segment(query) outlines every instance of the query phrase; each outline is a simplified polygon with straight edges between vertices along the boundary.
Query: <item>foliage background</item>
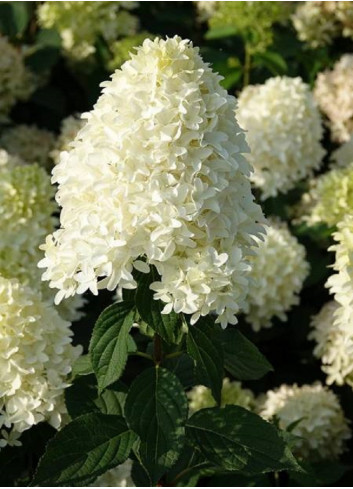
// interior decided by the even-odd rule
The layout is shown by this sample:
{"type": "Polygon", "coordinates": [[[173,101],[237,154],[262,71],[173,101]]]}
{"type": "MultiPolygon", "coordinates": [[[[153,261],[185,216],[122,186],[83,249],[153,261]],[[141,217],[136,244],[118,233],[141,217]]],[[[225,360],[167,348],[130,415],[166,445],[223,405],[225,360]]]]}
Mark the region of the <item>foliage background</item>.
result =
{"type": "MultiPolygon", "coordinates": [[[[18,103],[11,112],[11,119],[16,123],[34,124],[59,133],[61,122],[66,116],[91,109],[100,92],[99,84],[111,75],[106,67],[110,52],[102,39],[97,39],[97,49],[94,61],[87,69],[73,69],[62,54],[60,37],[56,31],[41,29],[36,21],[35,12],[37,2],[0,2],[0,32],[5,35],[15,44],[27,44],[33,51],[27,59],[30,68],[46,81],[31,97],[27,102],[18,103]]],[[[323,225],[310,228],[303,225],[295,227],[291,226],[291,230],[306,247],[311,270],[302,292],[300,305],[293,308],[288,315],[288,321],[284,324],[279,321],[270,329],[254,333],[242,319],[238,328],[255,343],[273,365],[274,370],[260,380],[245,382],[244,386],[250,388],[257,394],[284,383],[311,383],[319,379],[325,384],[325,377],[320,368],[320,362],[312,356],[313,344],[307,340],[310,317],[319,311],[322,305],[328,301],[329,295],[324,285],[331,272],[328,266],[333,263],[334,255],[326,251],[331,243],[330,232],[323,225]]],[[[239,92],[243,85],[243,68],[245,56],[245,46],[243,38],[224,29],[209,31],[206,23],[198,23],[194,2],[142,2],[133,13],[139,18],[141,31],[147,31],[153,35],[170,36],[177,34],[184,38],[190,38],[200,49],[204,59],[212,63],[214,70],[224,76],[223,86],[233,94],[239,92]]],[[[262,83],[268,78],[275,75],[299,76],[312,86],[318,72],[333,66],[343,53],[352,53],[353,42],[349,39],[339,39],[326,48],[308,49],[298,39],[292,25],[276,25],[273,29],[273,42],[265,52],[254,56],[250,77],[251,84],[262,83]]],[[[53,435],[53,429],[42,423],[22,435],[22,448],[8,448],[0,452],[0,486],[26,483],[47,441],[53,435]]],[[[86,316],[73,325],[75,333],[74,342],[81,344],[87,349],[92,328],[100,312],[112,302],[112,295],[103,290],[97,298],[87,294],[86,316]]],[[[264,208],[267,215],[277,215],[288,220],[291,206],[298,201],[307,187],[304,181],[286,195],[264,201],[264,208]]],[[[326,465],[325,482],[329,484],[350,486],[353,478],[350,470],[352,463],[353,443],[351,439],[348,451],[341,462],[349,467],[344,469],[338,464],[326,465]]],[[[333,388],[338,393],[346,415],[353,423],[353,390],[347,386],[333,388]]],[[[142,358],[133,357],[129,362],[122,380],[129,382],[147,365],[142,358]]],[[[205,480],[203,484],[234,486],[250,483],[235,477],[205,480]]],[[[189,386],[194,383],[190,369],[185,368],[184,383],[189,386]]],[[[323,143],[329,154],[335,147],[326,133],[323,143]]],[[[258,484],[265,485],[270,480],[260,480],[258,484]]],[[[320,171],[327,170],[327,160],[320,171]]],[[[281,480],[279,485],[285,485],[289,481],[281,480]]]]}

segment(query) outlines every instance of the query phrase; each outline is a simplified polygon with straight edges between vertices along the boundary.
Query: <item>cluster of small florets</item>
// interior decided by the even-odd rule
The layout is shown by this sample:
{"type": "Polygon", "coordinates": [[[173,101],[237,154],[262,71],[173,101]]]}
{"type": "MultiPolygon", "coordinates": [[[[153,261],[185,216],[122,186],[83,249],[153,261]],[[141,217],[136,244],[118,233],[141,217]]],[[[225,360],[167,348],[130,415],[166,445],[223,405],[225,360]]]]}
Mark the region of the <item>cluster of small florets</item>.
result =
{"type": "Polygon", "coordinates": [[[100,1],[91,2],[79,1],[62,1],[60,2],[43,2],[38,8],[38,18],[40,25],[46,28],[53,28],[57,29],[61,36],[64,48],[68,56],[77,59],[84,59],[95,52],[95,43],[100,36],[108,42],[114,41],[121,36],[131,35],[135,33],[138,26],[138,19],[129,13],[129,10],[134,9],[138,4],[138,2],[129,1],[123,2],[116,1],[112,2],[100,1]]]}
{"type": "Polygon", "coordinates": [[[54,145],[55,137],[53,133],[45,129],[41,129],[34,125],[20,124],[5,130],[0,137],[0,146],[4,148],[12,155],[14,155],[29,163],[37,163],[45,167],[49,165],[49,154],[54,145]]]}
{"type": "Polygon", "coordinates": [[[204,22],[209,20],[214,14],[217,8],[217,6],[222,2],[215,1],[209,0],[211,1],[194,1],[194,5],[196,6],[197,12],[197,20],[200,22],[204,22]]]}
{"type": "Polygon", "coordinates": [[[50,152],[50,156],[56,165],[60,159],[60,153],[63,151],[67,151],[70,149],[72,141],[75,139],[78,133],[83,126],[85,122],[80,115],[75,115],[65,118],[61,123],[61,128],[60,133],[54,144],[54,149],[50,152]]]}
{"type": "Polygon", "coordinates": [[[311,180],[309,192],[303,195],[300,207],[303,214],[302,219],[312,225],[321,222],[325,223],[329,226],[336,226],[345,216],[349,212],[353,212],[353,156],[352,161],[347,167],[333,169],[328,172],[321,175],[315,179],[311,180]]]}
{"type": "Polygon", "coordinates": [[[26,164],[26,162],[17,156],[9,153],[4,149],[0,149],[0,171],[3,166],[13,167],[18,166],[26,164]]]}
{"type": "Polygon", "coordinates": [[[69,324],[63,320],[51,305],[43,302],[37,291],[21,285],[16,279],[7,279],[0,277],[0,388],[0,414],[1,446],[15,444],[19,435],[37,423],[46,420],[56,428],[60,426],[62,415],[65,411],[63,392],[67,384],[67,376],[71,370],[72,363],[80,353],[80,347],[72,348],[69,324]]]}
{"type": "MultiPolygon", "coordinates": [[[[251,54],[265,51],[270,44],[271,46],[273,39],[273,24],[284,21],[289,18],[290,6],[287,2],[278,2],[274,1],[266,2],[254,2],[246,1],[238,2],[221,1],[209,3],[216,3],[213,14],[209,19],[209,24],[211,28],[215,28],[227,26],[235,27],[238,34],[246,38],[248,48],[251,54]]],[[[210,2],[196,2],[205,4],[210,2]]],[[[205,7],[203,7],[203,12],[205,11],[205,7]]]]}
{"type": "MultiPolygon", "coordinates": [[[[255,395],[248,389],[243,388],[241,382],[231,381],[226,377],[223,381],[221,400],[221,406],[223,407],[227,405],[237,405],[245,408],[251,411],[255,406],[255,395]]],[[[212,395],[211,390],[205,386],[197,385],[190,390],[187,394],[189,401],[189,406],[190,414],[202,409],[216,406],[216,402],[212,395]]]]}
{"type": "Polygon", "coordinates": [[[59,289],[56,301],[90,289],[96,295],[99,289],[136,288],[136,283],[132,275],[133,267],[146,273],[153,264],[161,277],[152,284],[156,299],[165,302],[163,313],[173,311],[192,314],[192,322],[214,310],[221,325],[236,322],[236,314],[243,305],[247,291],[249,266],[246,260],[255,237],[264,231],[259,223],[263,218],[260,207],[254,203],[249,177],[252,169],[242,154],[248,151],[244,135],[235,118],[236,100],[220,86],[220,79],[201,58],[190,42],[175,37],[167,40],[146,40],[136,54],[113,75],[112,80],[103,84],[104,90],[69,152],[62,152],[59,164],[53,169],[53,180],[59,184],[57,200],[61,208],[61,228],[48,237],[43,247],[47,256],[39,265],[46,269],[42,279],[50,280],[50,286],[59,289]]]}
{"type": "Polygon", "coordinates": [[[287,319],[287,312],[295,305],[299,303],[299,293],[309,272],[309,265],[305,258],[305,249],[291,233],[284,222],[272,220],[266,230],[266,236],[262,239],[257,239],[257,246],[254,250],[254,255],[250,257],[251,270],[250,275],[251,279],[247,301],[246,318],[256,332],[263,327],[271,327],[272,321],[275,316],[283,321],[287,319]]]}
{"type": "Polygon", "coordinates": [[[96,481],[90,486],[95,487],[135,487],[131,475],[132,464],[132,460],[128,459],[122,464],[117,467],[110,470],[96,479],[96,481]]]}
{"type": "Polygon", "coordinates": [[[267,80],[264,85],[248,86],[240,93],[237,115],[240,124],[247,132],[247,137],[251,150],[249,159],[255,170],[253,177],[254,184],[262,190],[262,199],[275,196],[280,192],[285,192],[293,188],[298,181],[311,175],[314,170],[319,168],[325,152],[320,143],[323,132],[320,114],[308,86],[300,78],[276,77],[267,80]]]}
{"type": "Polygon", "coordinates": [[[0,50],[1,54],[0,61],[0,120],[5,119],[10,110],[17,100],[24,100],[28,98],[35,89],[34,79],[30,72],[26,69],[22,52],[10,44],[6,38],[0,36],[0,50]]]}
{"type": "Polygon", "coordinates": [[[298,422],[291,430],[292,434],[298,437],[294,442],[293,452],[299,457],[308,460],[334,459],[341,455],[345,449],[346,440],[352,436],[337,396],[327,388],[318,383],[311,385],[304,385],[300,387],[295,384],[291,386],[284,384],[277,389],[268,391],[265,399],[260,407],[260,415],[268,420],[276,417],[280,428],[284,430],[290,427],[293,423],[298,422]]]}
{"type": "Polygon", "coordinates": [[[353,346],[353,317],[351,310],[340,305],[335,301],[331,301],[323,306],[320,312],[312,318],[311,324],[312,328],[308,338],[315,341],[314,355],[321,360],[322,366],[322,371],[327,375],[326,382],[328,385],[335,383],[339,385],[346,384],[353,386],[353,362],[352,358],[353,346]]]}
{"type": "Polygon", "coordinates": [[[329,125],[331,130],[331,136],[334,141],[344,142],[349,140],[353,131],[353,55],[348,54],[341,57],[341,59],[334,65],[333,70],[327,70],[319,74],[315,83],[314,94],[322,112],[327,116],[329,125]]]}
{"type": "Polygon", "coordinates": [[[337,37],[341,36],[348,37],[352,37],[353,33],[353,7],[351,2],[347,1],[307,1],[300,4],[292,18],[295,29],[297,30],[299,39],[307,43],[313,48],[315,48],[329,44],[337,37]]]}

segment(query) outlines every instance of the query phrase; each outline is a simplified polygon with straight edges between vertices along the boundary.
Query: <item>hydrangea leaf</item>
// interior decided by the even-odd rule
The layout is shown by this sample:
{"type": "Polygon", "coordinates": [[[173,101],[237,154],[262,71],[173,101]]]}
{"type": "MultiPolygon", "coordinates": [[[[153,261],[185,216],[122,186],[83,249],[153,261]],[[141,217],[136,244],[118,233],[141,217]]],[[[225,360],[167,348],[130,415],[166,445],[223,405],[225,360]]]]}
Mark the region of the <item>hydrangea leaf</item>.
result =
{"type": "Polygon", "coordinates": [[[242,470],[248,473],[255,474],[289,469],[294,470],[301,470],[282,436],[280,431],[257,415],[239,406],[227,406],[223,408],[210,408],[199,411],[192,416],[187,423],[187,432],[194,444],[209,461],[215,465],[229,471],[242,470]]]}
{"type": "Polygon", "coordinates": [[[138,459],[148,474],[153,484],[157,483],[165,471],[175,463],[183,446],[184,432],[184,426],[187,415],[187,399],[180,381],[173,373],[163,368],[157,367],[146,370],[136,378],[129,389],[125,405],[125,414],[129,427],[139,435],[141,441],[138,451],[138,459]]]}
{"type": "Polygon", "coordinates": [[[141,274],[136,295],[136,305],[139,313],[143,321],[162,337],[165,342],[177,344],[180,343],[183,334],[182,331],[182,322],[180,316],[173,311],[168,314],[162,314],[162,311],[165,305],[159,300],[154,300],[153,296],[154,294],[149,285],[156,279],[156,271],[152,269],[151,274],[141,274]]]}
{"type": "Polygon", "coordinates": [[[40,461],[36,474],[32,483],[33,486],[81,486],[93,482],[99,475],[125,461],[128,457],[136,437],[128,428],[123,418],[119,416],[91,413],[75,419],[61,430],[49,443],[46,452],[40,461]]]}
{"type": "Polygon", "coordinates": [[[89,347],[92,365],[98,381],[98,386],[100,391],[119,379],[125,367],[131,344],[129,340],[129,332],[133,324],[135,313],[133,303],[120,302],[112,305],[105,309],[96,322],[89,347]]]}
{"type": "Polygon", "coordinates": [[[222,340],[224,351],[224,366],[227,371],[238,380],[255,380],[261,378],[270,371],[273,371],[273,367],[261,353],[258,348],[236,329],[227,329],[222,334],[222,340]]]}
{"type": "Polygon", "coordinates": [[[207,318],[200,318],[198,322],[194,325],[189,327],[189,331],[187,337],[187,352],[193,358],[195,365],[195,373],[197,381],[201,384],[211,389],[214,398],[219,405],[221,401],[221,395],[223,372],[223,350],[222,345],[218,339],[218,335],[211,320],[207,318]]]}

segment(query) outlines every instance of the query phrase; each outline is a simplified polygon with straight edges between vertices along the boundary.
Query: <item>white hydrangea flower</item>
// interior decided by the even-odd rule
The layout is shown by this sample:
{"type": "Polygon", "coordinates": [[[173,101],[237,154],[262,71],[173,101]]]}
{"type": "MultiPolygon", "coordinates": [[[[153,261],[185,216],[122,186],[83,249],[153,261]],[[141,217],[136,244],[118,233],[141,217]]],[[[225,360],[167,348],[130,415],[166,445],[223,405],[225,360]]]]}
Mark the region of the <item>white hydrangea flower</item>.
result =
{"type": "Polygon", "coordinates": [[[29,163],[38,163],[43,166],[48,166],[49,162],[49,154],[54,145],[55,138],[53,133],[45,129],[41,129],[34,125],[19,124],[4,131],[0,138],[0,146],[1,146],[12,155],[16,156],[29,163]]]}
{"type": "Polygon", "coordinates": [[[132,464],[132,460],[128,459],[122,464],[117,467],[110,470],[96,479],[94,483],[89,486],[93,487],[135,487],[131,475],[132,464]]]}
{"type": "Polygon", "coordinates": [[[70,116],[64,119],[61,124],[61,130],[59,135],[55,143],[54,148],[50,153],[50,156],[53,160],[56,165],[60,159],[60,153],[64,151],[69,151],[71,146],[72,141],[75,139],[79,131],[83,126],[86,121],[82,120],[80,115],[73,115],[75,116],[70,116]]]}
{"type": "MultiPolygon", "coordinates": [[[[50,178],[44,169],[35,164],[29,165],[12,156],[5,152],[0,151],[0,159],[3,155],[4,165],[0,165],[0,276],[7,278],[16,278],[23,284],[42,292],[45,297],[53,303],[55,292],[41,281],[41,271],[36,264],[45,256],[39,247],[47,234],[54,231],[57,220],[53,215],[57,208],[53,200],[54,190],[50,183],[50,178]]],[[[79,319],[82,315],[79,309],[83,306],[85,300],[81,298],[71,298],[62,302],[58,308],[63,318],[72,321],[79,319]]]]}
{"type": "Polygon", "coordinates": [[[336,63],[331,71],[327,70],[319,74],[315,82],[314,95],[322,111],[328,118],[331,131],[331,136],[334,141],[344,142],[349,140],[353,132],[353,55],[347,53],[336,63]]]}
{"type": "Polygon", "coordinates": [[[353,134],[348,141],[342,144],[339,148],[332,152],[330,159],[331,163],[331,168],[343,168],[347,167],[351,163],[353,163],[353,134]]]}
{"type": "Polygon", "coordinates": [[[0,59],[0,120],[6,120],[8,113],[17,100],[24,100],[29,97],[36,87],[34,82],[34,78],[26,68],[25,65],[22,51],[11,45],[6,38],[0,35],[0,50],[1,54],[0,59]]]}
{"type": "Polygon", "coordinates": [[[300,78],[276,77],[268,79],[263,85],[248,86],[240,94],[237,115],[240,125],[247,130],[247,139],[251,149],[250,162],[254,167],[255,171],[252,177],[254,184],[262,190],[262,199],[275,196],[280,192],[285,192],[293,188],[298,181],[311,175],[320,165],[325,152],[320,143],[323,132],[320,115],[308,86],[300,78]]]}
{"type": "Polygon", "coordinates": [[[345,449],[345,443],[352,435],[338,399],[336,395],[318,382],[311,385],[304,385],[300,387],[295,384],[291,386],[283,384],[278,388],[267,392],[265,399],[260,407],[260,415],[268,421],[275,416],[279,422],[279,427],[284,430],[297,421],[299,422],[291,431],[293,435],[300,437],[295,441],[294,452],[297,456],[307,460],[331,460],[339,457],[345,449]]]}
{"type": "Polygon", "coordinates": [[[163,313],[173,310],[192,314],[192,322],[214,310],[221,324],[235,323],[237,313],[242,306],[247,292],[249,267],[246,258],[255,239],[264,229],[257,223],[263,219],[261,208],[254,203],[249,178],[252,169],[242,154],[248,150],[243,133],[235,119],[236,100],[219,85],[220,79],[201,58],[191,43],[176,37],[165,40],[145,40],[135,55],[113,74],[112,80],[103,84],[104,90],[93,110],[86,115],[87,122],[76,138],[70,151],[61,153],[60,163],[53,169],[53,181],[59,184],[57,200],[61,208],[61,228],[48,238],[43,246],[47,256],[39,265],[46,269],[42,279],[50,281],[50,286],[59,290],[55,301],[90,290],[97,295],[98,289],[135,288],[136,284],[132,275],[133,267],[148,273],[148,265],[155,265],[161,278],[152,285],[156,298],[166,303],[163,313]]]}
{"type": "Polygon", "coordinates": [[[68,323],[62,319],[51,305],[42,301],[40,295],[36,290],[23,286],[15,279],[10,280],[0,277],[0,427],[2,434],[2,444],[15,444],[19,434],[42,421],[46,420],[56,428],[60,426],[62,414],[66,411],[63,396],[64,389],[68,386],[67,377],[74,361],[79,355],[82,348],[71,346],[71,339],[72,334],[68,323]],[[4,436],[3,429],[9,434],[4,436]]]}
{"type": "Polygon", "coordinates": [[[335,168],[311,180],[309,191],[303,195],[299,208],[302,215],[301,220],[313,225],[317,223],[323,222],[330,226],[335,226],[344,219],[345,215],[353,212],[353,161],[348,166],[340,168],[335,168]]]}
{"type": "MultiPolygon", "coordinates": [[[[251,411],[255,406],[255,396],[251,390],[243,388],[241,382],[235,381],[231,381],[226,377],[223,381],[221,400],[221,406],[223,407],[227,405],[237,405],[245,408],[251,411]]],[[[196,385],[187,394],[189,401],[189,409],[191,414],[201,409],[216,406],[216,402],[213,397],[210,389],[202,385],[196,385]]]]}
{"type": "Polygon", "coordinates": [[[327,375],[326,382],[328,385],[335,383],[339,385],[346,384],[353,386],[353,314],[350,309],[339,305],[336,301],[331,301],[323,306],[320,312],[312,318],[311,325],[313,329],[307,337],[317,343],[314,349],[314,355],[322,361],[322,371],[327,375]]]}
{"type": "Polygon", "coordinates": [[[194,1],[197,11],[197,20],[200,22],[204,22],[209,20],[214,14],[217,8],[217,1],[207,0],[209,1],[194,1]]]}
{"type": "Polygon", "coordinates": [[[6,166],[10,167],[19,166],[26,164],[26,162],[22,160],[22,159],[15,155],[10,154],[4,149],[0,148],[0,168],[6,166]]]}
{"type": "Polygon", "coordinates": [[[121,2],[117,1],[113,2],[99,1],[90,2],[82,1],[71,1],[51,2],[47,1],[38,6],[37,12],[39,24],[43,27],[57,29],[61,36],[66,54],[73,58],[80,60],[86,58],[95,52],[95,44],[100,35],[108,42],[114,41],[120,36],[131,35],[135,33],[138,27],[138,20],[135,16],[131,15],[128,11],[138,6],[138,2],[130,1],[121,2]]]}
{"type": "Polygon", "coordinates": [[[292,17],[293,24],[298,34],[300,40],[308,43],[313,48],[315,48],[326,45],[331,43],[334,38],[338,36],[340,29],[339,25],[332,11],[332,4],[345,2],[336,2],[310,1],[300,2],[300,3],[295,13],[292,17]]]}
{"type": "Polygon", "coordinates": [[[253,329],[257,331],[264,327],[271,327],[273,318],[277,317],[283,321],[287,319],[286,312],[299,303],[298,295],[309,272],[309,265],[306,260],[305,249],[290,232],[286,223],[275,220],[271,220],[266,228],[266,235],[263,240],[256,238],[258,246],[254,250],[254,255],[250,257],[251,270],[250,275],[251,279],[245,312],[247,321],[252,325],[253,329]]]}

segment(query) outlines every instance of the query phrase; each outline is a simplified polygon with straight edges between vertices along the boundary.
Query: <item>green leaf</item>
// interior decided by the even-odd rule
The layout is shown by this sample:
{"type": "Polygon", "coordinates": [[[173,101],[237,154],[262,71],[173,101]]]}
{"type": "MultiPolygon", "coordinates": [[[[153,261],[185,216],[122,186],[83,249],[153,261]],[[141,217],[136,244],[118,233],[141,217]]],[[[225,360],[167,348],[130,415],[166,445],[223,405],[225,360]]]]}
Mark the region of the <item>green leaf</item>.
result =
{"type": "Polygon", "coordinates": [[[87,354],[85,355],[81,355],[75,362],[72,369],[72,377],[74,378],[78,376],[84,376],[93,373],[93,370],[90,356],[87,354]]]}
{"type": "Polygon", "coordinates": [[[268,361],[260,352],[255,345],[251,342],[236,329],[230,328],[222,332],[222,340],[224,351],[224,366],[227,371],[238,380],[255,380],[260,378],[270,371],[273,371],[273,367],[268,361]]]}
{"type": "Polygon", "coordinates": [[[162,314],[161,312],[165,305],[159,300],[155,300],[153,297],[154,293],[150,288],[150,284],[157,279],[156,271],[153,268],[150,274],[141,274],[139,280],[135,298],[137,308],[142,320],[157,333],[168,343],[179,344],[183,335],[181,318],[174,312],[167,314],[162,314]]]}
{"type": "Polygon", "coordinates": [[[282,75],[288,72],[288,68],[287,64],[285,60],[281,55],[276,52],[268,51],[264,52],[258,53],[254,56],[254,65],[262,65],[266,67],[272,74],[277,75],[282,75]]]}
{"type": "Polygon", "coordinates": [[[194,444],[209,461],[216,466],[229,471],[241,470],[251,474],[255,474],[288,469],[296,470],[300,469],[279,431],[272,425],[253,413],[238,406],[227,406],[223,408],[212,408],[200,410],[191,417],[187,423],[187,432],[194,444]]]}
{"type": "Polygon", "coordinates": [[[41,29],[38,33],[36,37],[36,44],[44,45],[47,46],[51,46],[59,48],[61,47],[61,37],[59,33],[54,29],[41,29]]]}
{"type": "Polygon", "coordinates": [[[238,67],[240,68],[233,68],[231,72],[228,74],[224,74],[224,79],[220,82],[223,87],[227,90],[231,89],[241,78],[243,74],[243,70],[242,67],[238,67]]]}
{"type": "Polygon", "coordinates": [[[98,319],[94,327],[89,349],[93,368],[97,378],[99,390],[101,391],[108,386],[120,378],[124,370],[127,360],[131,344],[129,340],[129,333],[134,321],[134,312],[132,303],[119,302],[112,305],[105,309],[98,319]]]}
{"type": "Polygon", "coordinates": [[[189,327],[187,338],[187,352],[193,359],[195,363],[195,373],[197,381],[203,385],[210,388],[213,396],[218,404],[221,402],[221,396],[223,373],[223,349],[218,337],[218,330],[215,329],[213,321],[208,318],[200,318],[196,324],[189,327]]]}
{"type": "Polygon", "coordinates": [[[33,486],[81,486],[93,482],[99,475],[125,461],[128,457],[136,437],[128,428],[123,418],[119,416],[92,413],[77,418],[63,428],[48,444],[46,452],[40,461],[36,474],[32,483],[33,486]]]}
{"type": "Polygon", "coordinates": [[[205,39],[208,40],[220,39],[226,37],[233,36],[238,34],[238,30],[236,27],[232,26],[225,26],[223,27],[219,27],[210,29],[205,35],[205,39]]]}
{"type": "Polygon", "coordinates": [[[86,376],[78,377],[70,387],[65,390],[65,397],[66,405],[69,415],[74,418],[93,412],[99,412],[106,414],[123,415],[123,408],[125,401],[127,389],[125,385],[118,381],[112,385],[99,396],[97,390],[97,385],[95,375],[88,375],[86,376]]]}
{"type": "Polygon", "coordinates": [[[28,2],[23,2],[0,2],[0,31],[1,33],[10,37],[14,37],[23,33],[28,24],[30,17],[29,13],[28,2]]]}
{"type": "Polygon", "coordinates": [[[125,416],[130,428],[139,435],[141,442],[138,451],[141,463],[148,474],[154,485],[168,468],[175,463],[182,448],[184,436],[184,426],[187,415],[187,399],[180,381],[173,373],[163,368],[155,367],[146,370],[136,378],[129,389],[125,405],[125,416]]]}
{"type": "Polygon", "coordinates": [[[60,55],[60,51],[57,47],[49,45],[37,45],[29,55],[25,59],[26,64],[33,72],[37,73],[41,73],[50,70],[57,61],[60,55]]]}

